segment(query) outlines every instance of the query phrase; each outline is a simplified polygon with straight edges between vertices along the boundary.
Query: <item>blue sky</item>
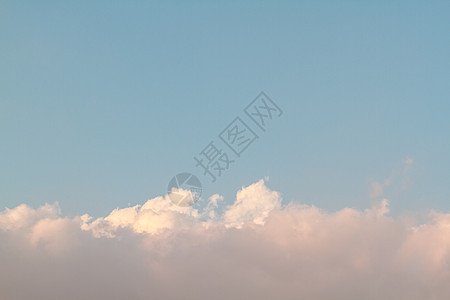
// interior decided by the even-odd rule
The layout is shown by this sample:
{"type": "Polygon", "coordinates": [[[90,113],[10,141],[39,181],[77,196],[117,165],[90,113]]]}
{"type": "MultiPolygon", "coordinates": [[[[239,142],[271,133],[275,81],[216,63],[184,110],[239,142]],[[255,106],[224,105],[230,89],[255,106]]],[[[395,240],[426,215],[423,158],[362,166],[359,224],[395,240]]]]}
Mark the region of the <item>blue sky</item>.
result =
{"type": "Polygon", "coordinates": [[[373,182],[392,181],[381,196],[390,199],[393,212],[433,209],[446,212],[450,210],[450,165],[449,16],[449,2],[383,1],[370,4],[347,1],[314,3],[298,2],[191,3],[82,1],[78,3],[0,1],[0,203],[2,207],[14,207],[23,202],[33,206],[58,201],[64,213],[75,215],[86,212],[95,216],[105,214],[113,208],[139,203],[165,193],[171,176],[184,171],[196,173],[204,185],[204,196],[220,193],[231,203],[237,190],[267,176],[269,187],[282,192],[284,201],[312,204],[331,211],[345,207],[365,208],[374,200],[368,195],[373,182]],[[236,162],[215,184],[207,182],[192,158],[224,129],[260,91],[265,91],[285,112],[236,162]],[[409,157],[413,162],[405,172],[405,162],[409,157]]]}

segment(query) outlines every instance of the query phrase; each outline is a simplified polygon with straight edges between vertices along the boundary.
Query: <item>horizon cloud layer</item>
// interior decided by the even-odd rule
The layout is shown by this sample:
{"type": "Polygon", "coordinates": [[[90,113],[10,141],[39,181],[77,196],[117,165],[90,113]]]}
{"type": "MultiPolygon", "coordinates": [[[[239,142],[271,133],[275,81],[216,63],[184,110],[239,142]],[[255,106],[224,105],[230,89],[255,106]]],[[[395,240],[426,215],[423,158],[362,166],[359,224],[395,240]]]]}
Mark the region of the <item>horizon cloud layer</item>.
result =
{"type": "Polygon", "coordinates": [[[141,205],[114,210],[106,217],[94,219],[87,215],[70,218],[62,216],[58,204],[46,204],[36,209],[23,204],[0,212],[0,299],[52,299],[56,298],[75,299],[293,299],[449,299],[450,288],[450,214],[432,212],[427,223],[417,224],[408,217],[389,217],[389,200],[384,199],[365,211],[345,208],[333,213],[327,213],[316,207],[292,203],[283,206],[280,193],[269,189],[261,180],[238,191],[235,202],[221,212],[218,208],[223,199],[221,195],[212,195],[203,209],[175,206],[167,196],[154,198],[141,205]]]}

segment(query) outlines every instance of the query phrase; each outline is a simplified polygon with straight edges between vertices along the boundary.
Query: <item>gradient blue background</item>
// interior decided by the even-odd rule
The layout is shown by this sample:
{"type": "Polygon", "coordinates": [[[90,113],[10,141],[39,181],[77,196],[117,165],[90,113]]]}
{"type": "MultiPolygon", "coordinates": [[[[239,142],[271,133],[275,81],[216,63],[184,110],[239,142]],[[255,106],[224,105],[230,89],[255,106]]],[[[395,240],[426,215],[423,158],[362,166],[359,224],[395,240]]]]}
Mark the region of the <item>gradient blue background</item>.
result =
{"type": "Polygon", "coordinates": [[[137,204],[164,193],[171,176],[183,171],[198,172],[192,159],[261,91],[265,91],[286,113],[213,185],[199,175],[205,187],[204,197],[219,192],[230,203],[239,188],[269,175],[268,187],[283,192],[284,200],[315,205],[330,211],[345,207],[366,208],[373,201],[367,196],[371,180],[382,181],[403,168],[402,161],[408,156],[415,160],[410,172],[411,186],[405,191],[394,185],[386,193],[395,212],[430,209],[449,212],[450,206],[450,67],[450,1],[377,1],[371,4],[354,1],[284,2],[251,1],[244,3],[170,2],[82,1],[75,3],[56,1],[0,1],[0,209],[24,203],[34,206],[58,200],[65,214],[88,213],[95,216],[105,215],[113,208],[137,204]]]}

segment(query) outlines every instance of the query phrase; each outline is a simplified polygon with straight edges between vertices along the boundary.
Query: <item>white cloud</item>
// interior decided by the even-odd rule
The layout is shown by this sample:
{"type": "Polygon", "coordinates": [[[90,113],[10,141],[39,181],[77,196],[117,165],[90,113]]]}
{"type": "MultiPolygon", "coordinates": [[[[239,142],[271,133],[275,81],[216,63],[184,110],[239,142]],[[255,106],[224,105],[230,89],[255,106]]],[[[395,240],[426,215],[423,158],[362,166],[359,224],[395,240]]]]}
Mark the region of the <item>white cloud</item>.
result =
{"type": "Polygon", "coordinates": [[[29,226],[39,220],[47,218],[56,217],[60,212],[59,206],[56,202],[54,205],[46,204],[35,210],[25,204],[22,204],[13,209],[6,208],[4,212],[0,212],[0,229],[7,231],[12,230],[20,229],[29,226]]]}
{"type": "Polygon", "coordinates": [[[199,216],[197,211],[191,207],[181,207],[176,205],[167,197],[157,197],[148,201],[143,205],[138,205],[131,207],[120,209],[114,209],[107,217],[97,219],[91,223],[89,220],[82,225],[82,230],[91,231],[97,237],[104,236],[112,238],[116,236],[116,232],[120,229],[128,229],[138,233],[143,233],[156,234],[168,230],[180,229],[181,227],[190,225],[199,216]]]}
{"type": "Polygon", "coordinates": [[[263,180],[260,181],[238,191],[237,194],[235,203],[226,209],[224,216],[224,220],[227,225],[231,227],[242,227],[243,223],[252,222],[256,224],[264,224],[264,221],[268,216],[270,212],[281,207],[281,197],[279,193],[271,190],[266,187],[263,180]]]}
{"type": "Polygon", "coordinates": [[[254,184],[243,188],[237,194],[236,201],[221,214],[210,214],[224,198],[219,195],[212,196],[204,210],[177,207],[166,197],[157,197],[141,205],[113,210],[108,216],[94,220],[87,215],[71,218],[62,217],[57,203],[34,209],[24,205],[0,213],[0,299],[261,299],[411,299],[448,299],[450,292],[450,214],[431,213],[429,223],[415,224],[406,218],[389,216],[388,201],[384,199],[372,207],[363,211],[348,208],[332,213],[325,212],[316,207],[291,203],[282,208],[280,194],[269,189],[262,180],[254,184]]]}

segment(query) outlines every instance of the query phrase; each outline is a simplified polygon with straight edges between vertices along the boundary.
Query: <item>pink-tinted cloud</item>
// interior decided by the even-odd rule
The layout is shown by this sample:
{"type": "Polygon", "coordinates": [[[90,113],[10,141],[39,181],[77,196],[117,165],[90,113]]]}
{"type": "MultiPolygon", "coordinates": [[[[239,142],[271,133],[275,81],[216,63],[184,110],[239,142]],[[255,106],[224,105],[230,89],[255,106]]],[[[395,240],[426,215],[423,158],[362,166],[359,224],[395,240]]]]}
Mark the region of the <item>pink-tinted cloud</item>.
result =
{"type": "Polygon", "coordinates": [[[72,218],[62,217],[57,204],[34,209],[24,205],[0,212],[0,299],[243,299],[449,299],[450,288],[450,214],[432,213],[426,224],[414,224],[409,218],[390,218],[387,199],[364,211],[347,208],[330,214],[316,207],[290,203],[282,208],[280,194],[269,189],[262,180],[239,191],[235,202],[220,213],[215,210],[223,197],[215,194],[202,211],[174,206],[168,197],[157,197],[142,205],[114,210],[105,218],[93,219],[86,215],[72,218]]]}

